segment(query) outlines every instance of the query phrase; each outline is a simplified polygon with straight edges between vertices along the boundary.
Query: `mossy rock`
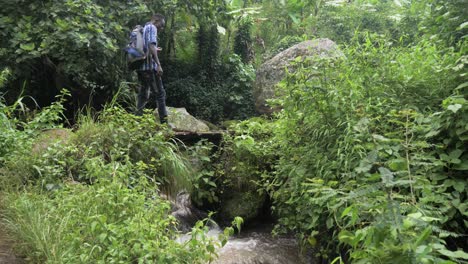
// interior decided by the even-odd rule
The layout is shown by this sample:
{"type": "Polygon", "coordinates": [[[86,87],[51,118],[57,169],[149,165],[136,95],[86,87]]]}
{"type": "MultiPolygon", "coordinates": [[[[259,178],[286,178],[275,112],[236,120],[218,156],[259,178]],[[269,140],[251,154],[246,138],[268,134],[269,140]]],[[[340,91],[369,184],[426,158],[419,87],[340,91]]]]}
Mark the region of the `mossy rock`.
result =
{"type": "Polygon", "coordinates": [[[243,218],[244,222],[248,222],[256,218],[261,212],[266,200],[266,194],[262,194],[262,195],[255,191],[250,190],[243,192],[232,192],[225,196],[221,198],[221,207],[219,213],[220,218],[228,222],[232,221],[234,217],[239,216],[243,218]]]}
{"type": "Polygon", "coordinates": [[[256,72],[256,78],[253,93],[257,112],[261,114],[270,114],[279,110],[281,108],[272,108],[267,104],[267,100],[276,98],[279,93],[277,85],[286,75],[286,71],[293,72],[296,70],[292,66],[299,56],[302,60],[308,58],[313,62],[317,61],[324,58],[333,58],[344,57],[343,53],[339,50],[338,45],[329,39],[316,39],[314,40],[310,40],[299,43],[283,51],[261,65],[256,72]]]}
{"type": "MultiPolygon", "coordinates": [[[[210,131],[210,127],[202,121],[197,119],[188,113],[185,108],[179,108],[167,107],[168,115],[168,121],[175,131],[184,131],[197,133],[198,132],[206,132],[210,131]]],[[[157,109],[155,112],[156,117],[159,119],[157,109]]]]}
{"type": "Polygon", "coordinates": [[[60,142],[62,144],[67,144],[70,138],[73,133],[70,129],[60,128],[56,128],[54,129],[50,129],[42,131],[33,146],[32,153],[35,154],[39,154],[43,152],[50,146],[53,144],[60,142]]]}

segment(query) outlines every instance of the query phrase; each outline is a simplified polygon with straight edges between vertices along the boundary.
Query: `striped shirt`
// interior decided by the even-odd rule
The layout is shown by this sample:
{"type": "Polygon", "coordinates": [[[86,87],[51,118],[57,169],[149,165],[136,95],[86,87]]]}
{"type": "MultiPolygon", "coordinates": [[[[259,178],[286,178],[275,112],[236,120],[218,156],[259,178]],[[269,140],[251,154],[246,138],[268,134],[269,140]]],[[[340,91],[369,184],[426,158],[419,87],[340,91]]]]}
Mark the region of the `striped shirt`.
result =
{"type": "Polygon", "coordinates": [[[148,54],[147,58],[143,64],[140,69],[142,71],[148,71],[152,70],[156,71],[157,67],[157,64],[150,52],[149,49],[149,45],[154,44],[157,48],[157,29],[155,25],[150,22],[149,22],[145,24],[143,31],[143,48],[145,53],[148,54]]]}

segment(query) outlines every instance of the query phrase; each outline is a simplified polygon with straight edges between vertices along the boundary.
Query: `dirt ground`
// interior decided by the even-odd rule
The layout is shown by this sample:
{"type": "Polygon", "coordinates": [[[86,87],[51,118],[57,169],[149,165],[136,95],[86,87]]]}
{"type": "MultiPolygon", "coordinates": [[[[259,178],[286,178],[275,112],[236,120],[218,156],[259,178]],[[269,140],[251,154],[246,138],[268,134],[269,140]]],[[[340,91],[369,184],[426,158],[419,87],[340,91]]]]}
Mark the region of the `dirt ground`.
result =
{"type": "Polygon", "coordinates": [[[12,246],[13,248],[13,242],[7,235],[4,227],[3,227],[0,222],[0,264],[21,264],[25,262],[20,258],[16,257],[13,253],[12,246]]]}
{"type": "Polygon", "coordinates": [[[8,238],[2,226],[0,224],[0,264],[20,264],[25,263],[19,258],[18,258],[13,254],[12,249],[12,240],[8,238]]]}

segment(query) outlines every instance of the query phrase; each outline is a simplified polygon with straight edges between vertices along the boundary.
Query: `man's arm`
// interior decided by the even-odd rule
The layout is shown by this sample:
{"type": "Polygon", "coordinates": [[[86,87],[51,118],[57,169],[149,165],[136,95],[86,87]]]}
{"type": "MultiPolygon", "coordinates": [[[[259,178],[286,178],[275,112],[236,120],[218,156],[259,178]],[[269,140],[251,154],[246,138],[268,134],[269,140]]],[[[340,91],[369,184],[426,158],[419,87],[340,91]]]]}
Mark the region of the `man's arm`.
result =
{"type": "Polygon", "coordinates": [[[158,75],[162,75],[163,71],[158,57],[158,49],[155,43],[151,43],[149,46],[150,53],[154,61],[156,62],[157,66],[157,71],[158,75]]]}
{"type": "Polygon", "coordinates": [[[158,57],[157,38],[157,30],[156,26],[152,25],[149,25],[145,26],[145,32],[144,36],[145,40],[148,44],[148,49],[149,55],[154,61],[157,65],[157,74],[160,75],[162,74],[162,68],[158,57]]]}

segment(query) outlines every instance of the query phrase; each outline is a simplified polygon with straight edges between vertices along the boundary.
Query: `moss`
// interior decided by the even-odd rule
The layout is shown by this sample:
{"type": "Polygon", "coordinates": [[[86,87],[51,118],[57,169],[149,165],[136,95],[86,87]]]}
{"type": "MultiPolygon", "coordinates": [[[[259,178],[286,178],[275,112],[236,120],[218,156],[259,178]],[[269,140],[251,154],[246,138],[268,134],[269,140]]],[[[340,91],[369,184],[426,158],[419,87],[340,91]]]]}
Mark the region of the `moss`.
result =
{"type": "Polygon", "coordinates": [[[69,141],[70,137],[72,134],[71,130],[62,128],[58,128],[56,129],[51,129],[43,131],[34,144],[32,151],[35,154],[44,152],[49,146],[55,143],[60,142],[64,144],[65,144],[69,141]]]}
{"type": "Polygon", "coordinates": [[[239,216],[243,218],[245,222],[252,220],[257,217],[263,206],[265,202],[266,198],[265,194],[260,195],[257,191],[248,190],[250,191],[242,192],[243,191],[229,193],[229,196],[222,200],[222,206],[220,210],[220,216],[223,220],[230,221],[235,217],[239,216]]]}

